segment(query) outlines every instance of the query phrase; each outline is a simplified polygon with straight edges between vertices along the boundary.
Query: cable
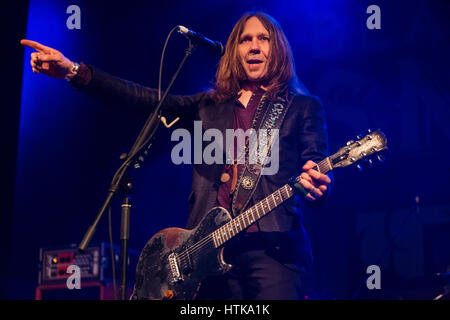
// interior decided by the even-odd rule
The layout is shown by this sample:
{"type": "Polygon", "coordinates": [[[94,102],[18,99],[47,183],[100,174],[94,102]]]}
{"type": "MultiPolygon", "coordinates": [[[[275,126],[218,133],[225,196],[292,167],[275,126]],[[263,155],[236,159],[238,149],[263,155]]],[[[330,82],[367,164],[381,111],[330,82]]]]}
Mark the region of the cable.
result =
{"type": "Polygon", "coordinates": [[[170,31],[167,37],[164,45],[163,48],[161,56],[159,72],[158,91],[158,101],[162,100],[161,99],[161,95],[162,79],[162,74],[163,64],[165,53],[165,52],[167,45],[172,33],[179,27],[177,26],[170,31]]]}
{"type": "MultiPolygon", "coordinates": [[[[166,48],[169,40],[172,34],[178,27],[178,26],[172,28],[167,37],[163,48],[161,56],[159,76],[158,93],[158,101],[160,101],[162,97],[161,98],[162,75],[162,70],[165,53],[166,48]]],[[[146,134],[148,136],[145,141],[136,147],[136,151],[132,154],[128,154],[128,158],[119,169],[118,172],[123,168],[129,165],[128,161],[140,152],[144,147],[146,145],[152,140],[148,137],[152,137],[159,126],[155,126],[151,134],[146,134]]],[[[172,77],[172,78],[166,91],[171,87],[174,81],[178,75],[183,65],[187,58],[192,52],[195,47],[189,39],[189,47],[185,51],[185,55],[183,59],[178,68],[172,77]]],[[[141,132],[137,140],[141,140],[140,139],[142,135],[142,132],[141,132]]],[[[160,118],[160,111],[157,117],[160,118]]],[[[163,93],[167,96],[167,91],[163,93]]],[[[149,148],[145,149],[148,150],[149,148]]]]}
{"type": "MultiPolygon", "coordinates": [[[[162,72],[165,53],[166,48],[169,40],[172,34],[178,27],[177,25],[176,27],[172,28],[172,29],[169,33],[164,44],[161,56],[159,72],[158,95],[158,101],[162,100],[161,99],[162,76],[162,72]]],[[[126,169],[136,154],[140,152],[145,145],[150,142],[150,139],[146,139],[136,150],[134,154],[127,154],[128,158],[119,168],[114,176],[111,184],[116,186],[116,177],[120,176],[119,172],[122,170],[126,169]]],[[[148,136],[152,136],[154,132],[151,132],[153,133],[152,134],[148,136]]],[[[140,137],[139,135],[138,140],[140,137]]]]}

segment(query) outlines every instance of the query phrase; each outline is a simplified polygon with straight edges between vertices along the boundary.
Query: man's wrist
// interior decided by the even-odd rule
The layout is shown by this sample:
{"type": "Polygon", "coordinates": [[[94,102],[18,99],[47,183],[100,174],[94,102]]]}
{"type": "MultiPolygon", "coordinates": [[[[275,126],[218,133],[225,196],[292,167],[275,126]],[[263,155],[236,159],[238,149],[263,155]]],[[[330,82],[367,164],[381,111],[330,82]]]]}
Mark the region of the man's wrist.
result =
{"type": "Polygon", "coordinates": [[[92,73],[93,73],[92,69],[82,62],[80,62],[79,65],[79,70],[78,70],[76,75],[70,80],[69,81],[71,85],[75,87],[86,86],[88,85],[92,78],[92,73]]]}
{"type": "Polygon", "coordinates": [[[77,62],[73,62],[72,68],[69,74],[66,75],[66,80],[70,81],[71,80],[77,75],[79,70],[80,66],[77,62]]]}

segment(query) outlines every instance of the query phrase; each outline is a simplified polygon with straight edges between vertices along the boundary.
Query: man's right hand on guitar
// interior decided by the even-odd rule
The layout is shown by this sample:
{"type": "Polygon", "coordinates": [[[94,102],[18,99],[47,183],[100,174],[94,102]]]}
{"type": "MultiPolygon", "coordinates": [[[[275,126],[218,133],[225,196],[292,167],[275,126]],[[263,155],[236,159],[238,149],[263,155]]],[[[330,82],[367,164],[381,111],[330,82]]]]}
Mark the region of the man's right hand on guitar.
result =
{"type": "Polygon", "coordinates": [[[37,42],[25,39],[23,39],[19,42],[23,45],[31,48],[36,50],[37,52],[31,53],[31,60],[30,62],[33,72],[37,73],[41,73],[55,78],[62,79],[70,79],[76,75],[76,71],[74,67],[74,63],[57,50],[43,45],[37,42]]]}

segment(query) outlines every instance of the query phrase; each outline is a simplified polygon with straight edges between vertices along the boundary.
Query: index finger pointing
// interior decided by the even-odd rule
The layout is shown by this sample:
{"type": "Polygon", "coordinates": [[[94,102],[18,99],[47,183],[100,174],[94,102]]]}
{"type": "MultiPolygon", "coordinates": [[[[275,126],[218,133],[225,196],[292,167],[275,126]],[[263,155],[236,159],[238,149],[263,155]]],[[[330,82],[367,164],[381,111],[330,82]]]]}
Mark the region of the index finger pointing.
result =
{"type": "Polygon", "coordinates": [[[45,46],[35,41],[24,39],[23,39],[19,42],[23,45],[34,49],[41,52],[48,53],[51,48],[45,46]]]}

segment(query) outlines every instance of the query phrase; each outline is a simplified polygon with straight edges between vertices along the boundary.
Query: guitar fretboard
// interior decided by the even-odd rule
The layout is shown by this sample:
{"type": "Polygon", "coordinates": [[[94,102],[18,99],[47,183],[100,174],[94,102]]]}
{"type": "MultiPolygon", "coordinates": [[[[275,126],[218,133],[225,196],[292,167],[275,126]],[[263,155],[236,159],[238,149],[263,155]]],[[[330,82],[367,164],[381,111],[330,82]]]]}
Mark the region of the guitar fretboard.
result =
{"type": "MultiPolygon", "coordinates": [[[[216,230],[211,234],[215,247],[219,247],[236,235],[247,228],[261,218],[285,201],[294,195],[294,191],[290,185],[286,184],[247,210],[216,230]]],[[[322,173],[327,173],[333,169],[330,159],[327,157],[316,165],[316,170],[322,173]]]]}

